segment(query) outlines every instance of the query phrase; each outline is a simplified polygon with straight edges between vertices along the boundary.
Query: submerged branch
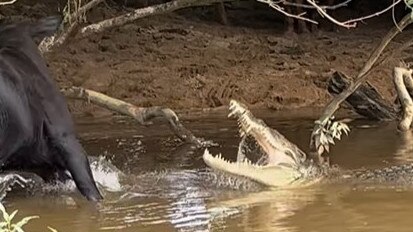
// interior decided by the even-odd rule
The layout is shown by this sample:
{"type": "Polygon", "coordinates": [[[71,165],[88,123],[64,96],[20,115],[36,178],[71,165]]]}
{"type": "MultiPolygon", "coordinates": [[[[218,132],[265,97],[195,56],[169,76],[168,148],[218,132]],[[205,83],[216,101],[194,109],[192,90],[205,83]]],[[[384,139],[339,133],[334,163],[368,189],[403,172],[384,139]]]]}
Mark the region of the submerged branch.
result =
{"type": "Polygon", "coordinates": [[[182,140],[186,142],[195,144],[198,146],[204,146],[203,141],[195,136],[187,129],[183,126],[175,112],[168,108],[161,107],[157,107],[159,106],[144,108],[146,107],[137,107],[129,103],[113,98],[101,93],[94,91],[78,87],[70,87],[61,91],[66,97],[85,100],[110,110],[115,111],[121,114],[129,116],[137,120],[141,125],[147,125],[149,120],[157,117],[161,117],[167,120],[172,131],[182,140]]]}

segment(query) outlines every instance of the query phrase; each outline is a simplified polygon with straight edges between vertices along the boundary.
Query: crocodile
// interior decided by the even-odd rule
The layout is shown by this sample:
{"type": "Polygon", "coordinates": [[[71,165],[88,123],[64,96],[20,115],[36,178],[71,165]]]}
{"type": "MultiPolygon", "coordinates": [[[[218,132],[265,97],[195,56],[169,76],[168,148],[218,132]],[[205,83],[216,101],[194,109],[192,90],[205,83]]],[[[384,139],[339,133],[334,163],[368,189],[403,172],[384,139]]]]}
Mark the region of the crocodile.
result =
{"type": "Polygon", "coordinates": [[[214,170],[236,176],[246,178],[272,188],[294,188],[313,185],[316,183],[346,182],[359,183],[363,184],[368,183],[383,185],[388,184],[392,185],[413,186],[413,163],[400,164],[382,168],[370,169],[365,168],[353,170],[344,170],[336,165],[332,166],[328,164],[317,162],[316,159],[302,151],[300,148],[291,142],[275,129],[271,128],[262,120],[255,117],[245,105],[235,100],[231,100],[229,106],[229,113],[228,117],[234,117],[237,119],[241,138],[237,160],[233,162],[224,158],[222,154],[212,155],[207,148],[204,150],[203,159],[207,166],[214,170]],[[247,137],[255,141],[260,149],[260,158],[255,162],[251,161],[242,151],[247,137]]]}

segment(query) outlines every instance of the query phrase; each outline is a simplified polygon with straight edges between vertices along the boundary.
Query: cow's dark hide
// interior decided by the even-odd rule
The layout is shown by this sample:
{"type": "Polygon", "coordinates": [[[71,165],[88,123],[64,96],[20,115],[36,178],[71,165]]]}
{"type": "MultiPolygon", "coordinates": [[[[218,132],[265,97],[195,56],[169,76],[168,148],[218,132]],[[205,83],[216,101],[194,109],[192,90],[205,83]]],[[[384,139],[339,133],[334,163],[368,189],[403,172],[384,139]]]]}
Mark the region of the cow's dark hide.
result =
{"type": "Polygon", "coordinates": [[[86,153],[77,139],[76,139],[73,122],[64,98],[51,77],[35,41],[39,41],[45,37],[53,34],[57,29],[61,21],[59,17],[47,17],[33,23],[27,22],[0,25],[0,161],[1,171],[17,170],[34,172],[48,181],[58,178],[72,178],[80,192],[88,199],[95,201],[102,199],[92,175],[86,153]]]}

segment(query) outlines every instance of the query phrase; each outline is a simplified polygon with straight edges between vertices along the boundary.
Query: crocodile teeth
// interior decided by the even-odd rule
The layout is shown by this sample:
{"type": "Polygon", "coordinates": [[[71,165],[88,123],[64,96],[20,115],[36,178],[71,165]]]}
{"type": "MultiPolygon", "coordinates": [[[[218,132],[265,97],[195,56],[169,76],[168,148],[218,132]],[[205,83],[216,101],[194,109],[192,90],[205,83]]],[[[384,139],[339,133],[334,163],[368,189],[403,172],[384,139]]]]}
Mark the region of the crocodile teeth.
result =
{"type": "Polygon", "coordinates": [[[243,130],[242,130],[240,128],[239,133],[241,138],[247,135],[246,134],[243,130]]]}
{"type": "Polygon", "coordinates": [[[240,105],[234,100],[231,100],[229,105],[229,109],[230,113],[229,112],[228,117],[231,117],[235,115],[241,115],[245,113],[246,111],[246,109],[240,105]]]}

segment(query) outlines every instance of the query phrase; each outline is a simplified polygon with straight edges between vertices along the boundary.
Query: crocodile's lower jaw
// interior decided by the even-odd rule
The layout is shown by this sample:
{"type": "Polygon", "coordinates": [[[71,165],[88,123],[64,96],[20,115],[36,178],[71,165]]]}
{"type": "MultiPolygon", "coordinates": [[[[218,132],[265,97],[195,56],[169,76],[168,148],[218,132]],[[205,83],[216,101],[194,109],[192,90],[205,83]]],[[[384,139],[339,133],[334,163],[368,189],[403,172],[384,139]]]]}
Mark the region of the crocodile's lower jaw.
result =
{"type": "Polygon", "coordinates": [[[283,166],[262,166],[254,164],[249,161],[241,162],[231,162],[223,159],[221,155],[213,156],[207,149],[204,151],[203,158],[204,162],[210,167],[214,169],[233,174],[245,177],[269,187],[274,187],[276,188],[281,187],[285,188],[289,187],[293,187],[297,185],[303,186],[302,183],[303,179],[300,173],[292,168],[283,166]]]}

